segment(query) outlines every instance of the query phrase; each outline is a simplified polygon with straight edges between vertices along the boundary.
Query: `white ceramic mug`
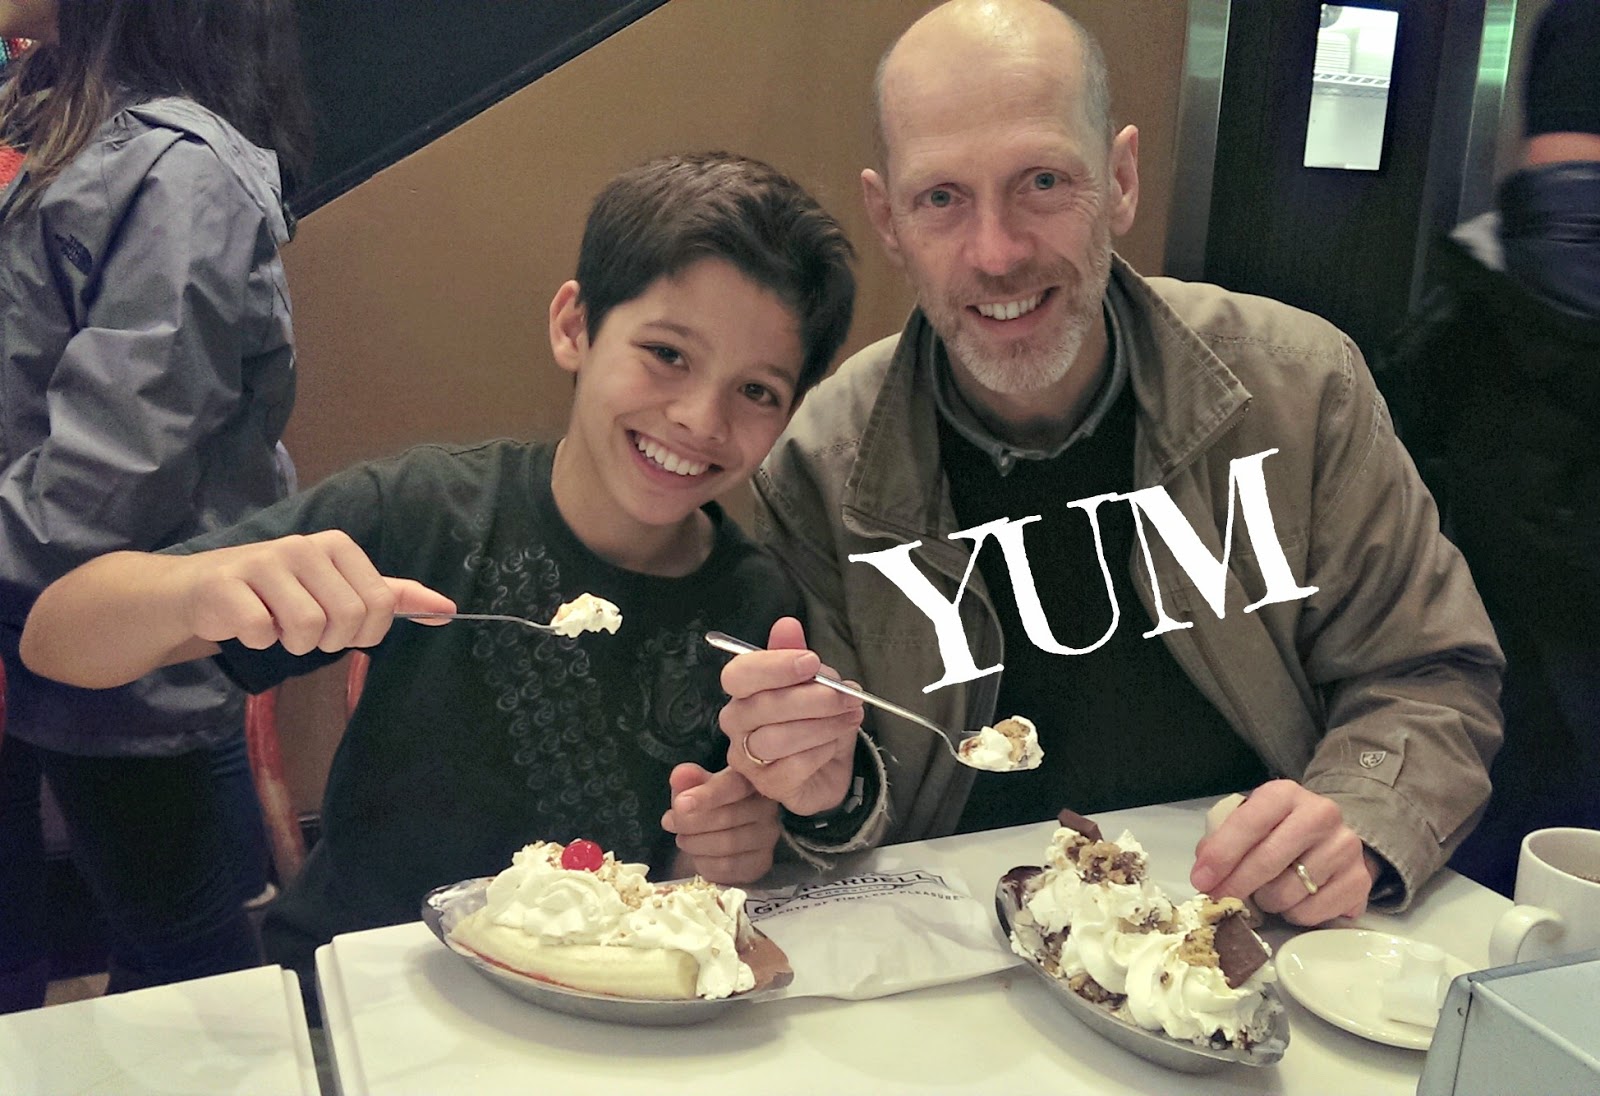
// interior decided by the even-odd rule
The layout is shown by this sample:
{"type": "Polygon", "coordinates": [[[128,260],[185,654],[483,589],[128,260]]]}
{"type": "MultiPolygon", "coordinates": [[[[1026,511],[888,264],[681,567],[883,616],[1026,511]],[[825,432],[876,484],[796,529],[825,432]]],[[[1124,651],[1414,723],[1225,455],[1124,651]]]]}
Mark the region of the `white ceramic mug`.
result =
{"type": "Polygon", "coordinates": [[[1573,828],[1551,828],[1530,832],[1522,842],[1514,891],[1516,905],[1501,916],[1492,933],[1489,949],[1492,963],[1497,966],[1528,961],[1600,947],[1600,830],[1573,828]]]}

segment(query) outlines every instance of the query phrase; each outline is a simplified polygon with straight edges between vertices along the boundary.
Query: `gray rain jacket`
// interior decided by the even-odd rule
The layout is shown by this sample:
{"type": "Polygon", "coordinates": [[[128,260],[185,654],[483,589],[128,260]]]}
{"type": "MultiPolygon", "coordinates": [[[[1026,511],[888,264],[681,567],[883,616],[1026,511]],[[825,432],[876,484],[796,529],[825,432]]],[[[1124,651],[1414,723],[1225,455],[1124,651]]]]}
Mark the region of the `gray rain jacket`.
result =
{"type": "MultiPolygon", "coordinates": [[[[117,549],[155,550],[235,522],[284,494],[274,451],[292,406],[295,384],[289,302],[278,248],[288,239],[275,154],[252,145],[222,119],[189,100],[166,97],[118,111],[30,208],[0,222],[0,648],[7,676],[7,734],[45,747],[85,755],[167,755],[218,742],[241,727],[243,696],[209,660],[169,667],[117,690],[89,691],[62,686],[30,674],[17,659],[19,636],[31,604],[48,583],[95,556],[117,549]]],[[[0,198],[0,211],[12,207],[21,176],[0,198]]]]}

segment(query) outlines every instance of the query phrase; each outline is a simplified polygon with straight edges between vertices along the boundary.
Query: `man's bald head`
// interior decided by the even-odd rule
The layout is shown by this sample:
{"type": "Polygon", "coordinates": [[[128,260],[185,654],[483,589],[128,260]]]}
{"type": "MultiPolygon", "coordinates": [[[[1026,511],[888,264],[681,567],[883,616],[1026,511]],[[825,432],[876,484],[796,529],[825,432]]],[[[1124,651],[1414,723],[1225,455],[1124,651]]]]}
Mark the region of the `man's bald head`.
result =
{"type": "Polygon", "coordinates": [[[1073,17],[1047,0],[949,0],[917,20],[898,37],[880,59],[874,78],[875,148],[880,169],[887,178],[890,149],[890,115],[896,108],[897,94],[906,83],[944,70],[947,65],[987,64],[1002,76],[1009,58],[1043,55],[1059,57],[1064,80],[1076,76],[1077,86],[1065,89],[1064,109],[1076,108],[1085,135],[1100,138],[1108,148],[1113,137],[1108,76],[1103,52],[1094,37],[1073,17]]]}

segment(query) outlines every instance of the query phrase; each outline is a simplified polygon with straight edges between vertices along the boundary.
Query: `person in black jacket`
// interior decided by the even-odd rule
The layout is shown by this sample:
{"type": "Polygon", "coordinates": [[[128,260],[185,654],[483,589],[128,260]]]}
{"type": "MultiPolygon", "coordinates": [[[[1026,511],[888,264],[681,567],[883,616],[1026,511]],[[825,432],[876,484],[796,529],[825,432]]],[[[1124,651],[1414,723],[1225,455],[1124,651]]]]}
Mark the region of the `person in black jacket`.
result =
{"type": "Polygon", "coordinates": [[[1509,895],[1522,839],[1529,830],[1555,824],[1600,827],[1600,5],[1590,0],[1555,0],[1541,19],[1529,58],[1524,143],[1519,169],[1503,181],[1495,210],[1459,226],[1435,251],[1434,289],[1385,355],[1378,376],[1401,431],[1443,513],[1447,531],[1464,552],[1509,659],[1503,698],[1507,729],[1504,749],[1493,767],[1494,792],[1479,830],[1459,849],[1451,866],[1509,895]]]}

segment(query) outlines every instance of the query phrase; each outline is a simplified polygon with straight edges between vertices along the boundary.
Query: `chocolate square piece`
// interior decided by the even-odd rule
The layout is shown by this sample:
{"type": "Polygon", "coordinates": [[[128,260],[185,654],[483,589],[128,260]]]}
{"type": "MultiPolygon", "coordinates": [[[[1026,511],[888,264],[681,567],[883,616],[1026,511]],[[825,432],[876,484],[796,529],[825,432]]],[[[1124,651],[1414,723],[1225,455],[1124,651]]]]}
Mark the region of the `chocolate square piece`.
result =
{"type": "Polygon", "coordinates": [[[1069,809],[1062,809],[1058,816],[1058,824],[1076,831],[1092,841],[1097,842],[1103,840],[1102,832],[1095,822],[1069,809]]]}
{"type": "Polygon", "coordinates": [[[1229,987],[1236,988],[1243,983],[1267,961],[1268,953],[1263,943],[1250,928],[1244,910],[1240,909],[1223,917],[1214,927],[1214,944],[1220,968],[1229,987]]]}

